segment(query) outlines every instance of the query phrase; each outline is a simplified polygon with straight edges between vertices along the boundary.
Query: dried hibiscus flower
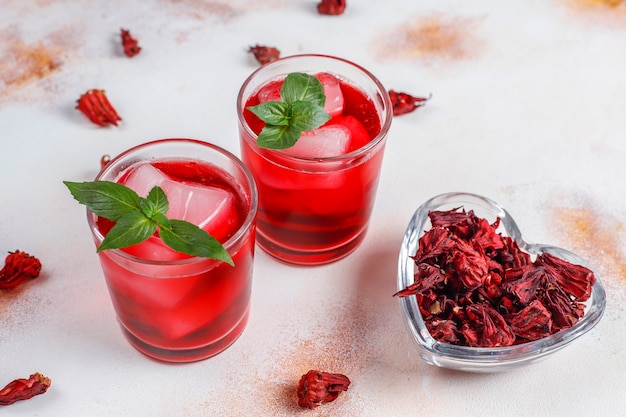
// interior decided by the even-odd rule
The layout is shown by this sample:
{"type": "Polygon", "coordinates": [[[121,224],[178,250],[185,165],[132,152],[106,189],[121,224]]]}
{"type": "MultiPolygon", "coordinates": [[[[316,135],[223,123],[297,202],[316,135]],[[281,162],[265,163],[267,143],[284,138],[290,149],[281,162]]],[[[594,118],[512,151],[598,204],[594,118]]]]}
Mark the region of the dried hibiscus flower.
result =
{"type": "Polygon", "coordinates": [[[8,384],[0,390],[0,405],[4,406],[12,404],[18,401],[29,399],[37,395],[45,393],[51,384],[51,379],[39,373],[34,373],[27,379],[16,379],[8,384]]]}
{"type": "Polygon", "coordinates": [[[533,262],[530,255],[522,251],[514,240],[497,232],[500,220],[491,223],[469,211],[458,209],[428,212],[432,227],[420,239],[414,259],[416,266],[413,283],[394,295],[401,297],[415,296],[425,323],[432,337],[442,342],[475,347],[507,346],[539,339],[574,325],[584,314],[584,302],[590,297],[595,278],[593,272],[584,266],[573,264],[548,253],[538,254],[533,262]]]}
{"type": "Polygon", "coordinates": [[[341,374],[324,372],[316,370],[311,370],[301,377],[297,387],[298,405],[303,408],[313,409],[325,403],[334,401],[342,391],[347,391],[350,381],[346,376],[341,374]]]}
{"type": "Polygon", "coordinates": [[[272,47],[257,45],[249,48],[248,52],[252,53],[257,61],[262,65],[277,60],[280,56],[280,52],[276,47],[272,47]]]}
{"type": "Polygon", "coordinates": [[[426,101],[430,99],[430,97],[426,98],[420,97],[415,97],[403,92],[398,92],[390,89],[389,94],[392,103],[393,115],[396,116],[412,112],[421,106],[425,105],[426,101]]]}
{"type": "Polygon", "coordinates": [[[346,5],[346,0],[323,0],[317,5],[318,13],[328,15],[341,15],[345,11],[346,5]]]}
{"type": "Polygon", "coordinates": [[[8,289],[13,288],[19,285],[27,279],[33,279],[38,277],[42,266],[39,260],[35,257],[28,254],[28,253],[17,250],[14,252],[9,252],[9,254],[6,258],[4,267],[0,271],[0,289],[8,289]]]}
{"type": "Polygon", "coordinates": [[[114,108],[109,101],[104,90],[98,89],[91,89],[81,95],[77,102],[76,108],[84,114],[94,123],[102,127],[104,127],[110,124],[117,126],[118,121],[122,120],[114,108]]]}
{"type": "Polygon", "coordinates": [[[133,57],[141,51],[141,47],[138,45],[138,41],[132,37],[129,31],[124,29],[121,29],[120,33],[122,46],[124,51],[125,55],[129,57],[133,57]]]}

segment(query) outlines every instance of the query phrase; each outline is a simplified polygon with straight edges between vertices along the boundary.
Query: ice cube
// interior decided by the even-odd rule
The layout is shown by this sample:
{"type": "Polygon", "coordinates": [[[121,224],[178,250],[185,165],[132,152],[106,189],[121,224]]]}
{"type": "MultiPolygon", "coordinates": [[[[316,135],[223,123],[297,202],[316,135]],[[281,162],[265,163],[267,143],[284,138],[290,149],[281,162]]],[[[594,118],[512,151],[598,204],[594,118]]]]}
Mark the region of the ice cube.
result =
{"type": "MultiPolygon", "coordinates": [[[[324,108],[331,116],[331,117],[339,115],[343,112],[343,107],[344,101],[343,96],[338,79],[334,76],[328,73],[321,73],[314,75],[322,84],[324,88],[324,92],[326,99],[324,108]]],[[[258,95],[259,102],[262,103],[268,101],[281,101],[280,90],[284,81],[275,81],[267,84],[260,89],[258,95]]]]}
{"type": "Polygon", "coordinates": [[[122,249],[126,252],[142,259],[162,261],[171,261],[189,258],[189,256],[176,251],[165,244],[157,235],[154,235],[141,243],[122,249]]]}
{"type": "Polygon", "coordinates": [[[361,122],[353,116],[350,115],[346,116],[339,116],[331,120],[327,126],[336,125],[344,126],[345,128],[349,129],[351,135],[350,138],[350,143],[346,152],[351,152],[364,146],[371,141],[369,134],[361,122]]]}
{"type": "Polygon", "coordinates": [[[344,102],[343,96],[338,79],[334,76],[328,73],[320,73],[315,76],[323,85],[326,98],[324,109],[333,117],[342,114],[344,102]]]}
{"type": "Polygon", "coordinates": [[[186,184],[170,180],[162,181],[162,187],[168,197],[169,207],[167,218],[185,220],[205,230],[215,238],[221,240],[231,232],[231,228],[238,223],[235,219],[237,215],[234,196],[228,191],[222,188],[192,184],[186,184]]]}
{"type": "Polygon", "coordinates": [[[351,134],[350,129],[343,125],[339,124],[324,126],[312,131],[303,132],[301,136],[294,146],[283,150],[284,153],[294,156],[306,158],[321,158],[337,156],[346,153],[350,143],[351,134]]]}
{"type": "MultiPolygon", "coordinates": [[[[144,163],[135,168],[124,181],[125,185],[137,192],[141,197],[146,197],[151,189],[155,186],[161,187],[168,198],[169,208],[166,216],[170,219],[184,220],[194,224],[206,231],[218,240],[223,241],[227,235],[232,233],[232,228],[238,224],[237,215],[234,196],[226,190],[219,188],[175,181],[160,170],[149,163],[144,163]]],[[[168,247],[157,237],[153,237],[137,245],[127,248],[127,252],[146,259],[169,260],[181,259],[181,255],[168,247]]]]}
{"type": "Polygon", "coordinates": [[[160,170],[149,163],[146,162],[134,168],[130,173],[127,178],[124,179],[124,185],[125,185],[135,191],[140,197],[146,197],[152,188],[156,186],[160,186],[164,181],[169,180],[169,177],[160,170]]]}

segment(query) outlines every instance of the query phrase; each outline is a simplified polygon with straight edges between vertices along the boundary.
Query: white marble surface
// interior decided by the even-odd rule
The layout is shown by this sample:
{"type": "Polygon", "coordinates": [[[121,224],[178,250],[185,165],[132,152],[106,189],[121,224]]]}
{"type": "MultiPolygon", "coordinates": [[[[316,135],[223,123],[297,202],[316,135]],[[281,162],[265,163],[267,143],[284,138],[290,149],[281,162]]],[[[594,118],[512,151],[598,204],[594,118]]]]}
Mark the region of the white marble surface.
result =
{"type": "Polygon", "coordinates": [[[0,0],[0,253],[21,249],[42,260],[43,276],[12,292],[0,292],[0,385],[38,370],[53,379],[48,393],[1,409],[2,416],[433,416],[437,415],[506,416],[621,416],[626,408],[626,227],[626,116],[626,3],[595,0],[350,1],[343,16],[318,16],[315,0],[147,1],[0,0]],[[143,141],[167,137],[191,137],[211,141],[239,154],[234,99],[243,80],[258,66],[246,49],[257,43],[278,47],[284,56],[299,53],[327,53],[353,60],[374,72],[388,88],[433,97],[425,107],[393,120],[371,227],[362,246],[347,259],[324,267],[298,268],[278,264],[259,250],[255,262],[252,314],[247,330],[231,348],[210,360],[184,365],[165,365],[145,358],[125,341],[117,325],[82,207],[72,199],[61,180],[90,180],[95,176],[102,154],[116,154],[143,141]],[[607,287],[607,311],[599,325],[572,345],[541,362],[512,372],[490,375],[454,373],[426,365],[415,353],[394,298],[397,257],[404,229],[416,207],[430,196],[451,191],[477,192],[503,204],[517,220],[527,240],[564,246],[585,258],[607,287]],[[294,387],[301,374],[312,368],[344,373],[354,382],[336,401],[309,412],[296,407],[294,387]],[[89,88],[103,88],[124,120],[119,127],[98,128],[74,108],[76,98],[89,88]],[[118,41],[119,28],[129,29],[144,50],[131,60],[122,54],[118,41]]]}

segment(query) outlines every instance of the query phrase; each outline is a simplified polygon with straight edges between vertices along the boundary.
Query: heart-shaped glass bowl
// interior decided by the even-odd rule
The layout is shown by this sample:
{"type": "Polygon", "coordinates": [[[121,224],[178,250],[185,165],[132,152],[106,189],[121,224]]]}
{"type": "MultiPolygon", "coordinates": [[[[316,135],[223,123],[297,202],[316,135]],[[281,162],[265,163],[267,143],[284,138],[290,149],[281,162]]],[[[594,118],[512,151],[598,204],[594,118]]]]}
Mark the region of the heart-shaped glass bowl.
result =
{"type": "MultiPolygon", "coordinates": [[[[600,321],[606,306],[605,291],[597,275],[591,296],[586,302],[585,313],[574,326],[538,340],[512,346],[483,348],[454,345],[437,341],[430,334],[426,327],[414,296],[410,296],[399,298],[402,311],[411,334],[417,344],[420,356],[428,363],[439,367],[472,372],[496,372],[509,370],[537,361],[559,350],[593,328],[600,321]]],[[[479,217],[485,218],[492,223],[499,217],[500,223],[497,232],[510,237],[517,242],[521,250],[532,255],[548,253],[573,263],[585,266],[584,261],[572,252],[554,246],[528,243],[523,240],[521,232],[512,217],[502,206],[487,198],[477,195],[465,193],[448,193],[431,198],[416,210],[406,230],[400,251],[397,284],[399,291],[414,283],[415,263],[411,256],[415,255],[421,235],[432,226],[427,213],[433,210],[449,210],[461,207],[467,211],[472,210],[479,217]]]]}

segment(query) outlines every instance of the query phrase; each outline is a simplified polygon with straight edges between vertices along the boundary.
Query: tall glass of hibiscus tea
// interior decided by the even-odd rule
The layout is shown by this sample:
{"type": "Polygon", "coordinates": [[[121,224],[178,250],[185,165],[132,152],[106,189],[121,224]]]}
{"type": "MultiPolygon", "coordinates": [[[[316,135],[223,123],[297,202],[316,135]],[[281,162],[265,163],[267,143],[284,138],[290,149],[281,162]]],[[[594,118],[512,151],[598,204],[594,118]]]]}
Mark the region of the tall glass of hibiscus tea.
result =
{"type": "Polygon", "coordinates": [[[299,265],[321,265],[341,259],[355,250],[365,237],[374,203],[387,135],[392,119],[392,108],[388,93],[380,81],[367,70],[356,64],[341,58],[323,55],[295,55],[273,61],[260,67],[245,80],[238,95],[237,104],[242,159],[254,176],[259,192],[257,244],[268,253],[284,263],[299,265]]]}
{"type": "Polygon", "coordinates": [[[251,295],[257,204],[257,191],[252,175],[237,157],[222,148],[202,141],[187,139],[163,139],[142,144],[120,154],[103,167],[94,182],[66,183],[72,194],[80,202],[87,205],[87,216],[111,298],[121,329],[129,342],[142,353],[159,360],[170,362],[191,362],[211,357],[226,349],[241,335],[248,321],[251,295]]]}

